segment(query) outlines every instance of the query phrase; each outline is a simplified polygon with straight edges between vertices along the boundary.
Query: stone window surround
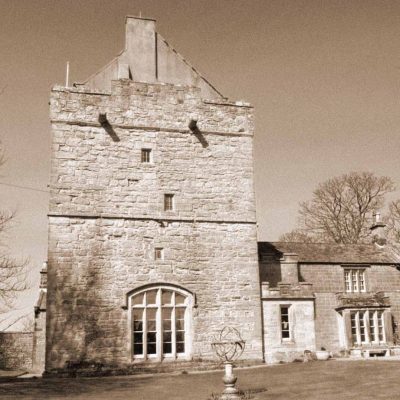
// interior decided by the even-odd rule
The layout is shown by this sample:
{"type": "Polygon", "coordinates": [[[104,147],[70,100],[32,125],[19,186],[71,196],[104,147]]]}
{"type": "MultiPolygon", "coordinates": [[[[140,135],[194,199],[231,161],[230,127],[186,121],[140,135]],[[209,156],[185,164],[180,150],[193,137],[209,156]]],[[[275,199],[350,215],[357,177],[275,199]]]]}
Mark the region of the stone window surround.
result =
{"type": "Polygon", "coordinates": [[[164,259],[164,248],[160,247],[155,247],[154,250],[154,259],[157,261],[163,261],[164,259]]]}
{"type": "Polygon", "coordinates": [[[292,304],[288,303],[286,304],[280,304],[279,307],[279,317],[280,325],[281,343],[284,344],[293,344],[294,342],[293,329],[293,318],[292,313],[293,311],[292,304]],[[283,317],[282,309],[287,309],[288,323],[288,328],[287,330],[289,334],[289,337],[285,338],[283,336],[283,324],[282,315],[283,317]]]}
{"type": "Polygon", "coordinates": [[[153,152],[151,148],[145,147],[147,148],[141,148],[141,163],[148,164],[154,163],[153,162],[153,152]]]}
{"type": "Polygon", "coordinates": [[[174,211],[175,209],[175,194],[171,193],[165,193],[164,196],[164,211],[174,211]]]}
{"type": "Polygon", "coordinates": [[[352,334],[357,337],[355,342],[353,337],[353,346],[359,346],[369,344],[374,345],[379,345],[387,343],[387,340],[385,332],[385,325],[383,313],[384,313],[384,309],[365,308],[367,309],[350,309],[352,334]],[[374,332],[371,331],[371,316],[373,321],[373,326],[374,332]],[[364,330],[364,340],[362,340],[361,331],[364,330]],[[377,338],[379,340],[372,340],[373,337],[377,338]],[[353,328],[356,332],[353,334],[353,328]],[[380,338],[381,335],[382,341],[380,338]],[[363,327],[362,329],[361,324],[363,327]]]}
{"type": "Polygon", "coordinates": [[[343,285],[345,293],[367,293],[369,285],[368,282],[368,275],[367,271],[370,267],[370,265],[354,265],[348,264],[350,265],[342,265],[343,271],[343,285]],[[353,290],[355,289],[352,284],[352,275],[351,277],[353,271],[357,271],[357,290],[353,290]],[[360,274],[362,274],[363,282],[364,286],[363,289],[360,289],[360,274]],[[347,283],[347,273],[349,273],[350,280],[349,282],[350,286],[348,290],[347,283]]]}
{"type": "Polygon", "coordinates": [[[187,360],[191,360],[192,348],[192,339],[193,335],[192,328],[193,308],[197,308],[195,295],[189,291],[177,285],[164,283],[159,283],[157,284],[145,285],[132,291],[127,294],[127,306],[122,309],[129,309],[128,317],[129,349],[130,358],[132,362],[157,362],[164,361],[187,360]],[[157,307],[157,354],[146,356],[142,355],[136,356],[133,353],[133,323],[132,312],[133,308],[132,299],[136,296],[151,290],[158,290],[157,307]],[[160,298],[162,289],[175,292],[184,296],[185,298],[185,314],[184,319],[185,339],[185,353],[171,354],[162,355],[162,341],[161,337],[162,333],[161,306],[160,298]]]}

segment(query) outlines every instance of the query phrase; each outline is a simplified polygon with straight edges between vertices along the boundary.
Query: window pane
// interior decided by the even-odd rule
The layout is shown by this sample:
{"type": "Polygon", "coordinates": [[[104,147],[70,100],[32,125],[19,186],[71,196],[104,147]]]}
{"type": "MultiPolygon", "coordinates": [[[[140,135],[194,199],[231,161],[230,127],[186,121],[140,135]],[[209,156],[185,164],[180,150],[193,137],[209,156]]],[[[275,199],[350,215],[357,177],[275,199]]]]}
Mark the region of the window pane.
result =
{"type": "Polygon", "coordinates": [[[176,320],[176,330],[184,330],[184,320],[183,320],[179,319],[181,320],[176,320]]]}
{"type": "Polygon", "coordinates": [[[345,280],[346,292],[351,292],[351,287],[350,272],[349,270],[345,270],[345,280]]]}
{"type": "Polygon", "coordinates": [[[171,319],[172,311],[172,307],[163,307],[162,310],[162,314],[163,320],[169,320],[171,319]]]}
{"type": "Polygon", "coordinates": [[[162,292],[162,304],[164,305],[171,304],[172,302],[172,291],[168,291],[164,290],[162,292]]]}
{"type": "Polygon", "coordinates": [[[150,331],[156,331],[156,321],[154,320],[148,320],[147,326],[147,330],[150,331]]]}
{"type": "Polygon", "coordinates": [[[142,355],[143,353],[143,344],[141,343],[134,343],[134,349],[133,347],[134,355],[142,355]]]}
{"type": "Polygon", "coordinates": [[[156,343],[149,343],[148,341],[147,346],[147,354],[151,355],[156,354],[156,343]]]}
{"type": "Polygon", "coordinates": [[[156,318],[156,316],[157,308],[147,308],[147,320],[155,320],[156,318]]]}
{"type": "Polygon", "coordinates": [[[357,292],[358,290],[358,285],[357,272],[356,270],[352,270],[352,291],[357,292]]]}
{"type": "Polygon", "coordinates": [[[136,355],[142,355],[143,353],[143,320],[142,322],[143,317],[143,313],[144,309],[140,308],[136,308],[138,309],[133,309],[132,313],[133,315],[133,354],[136,355]]]}
{"type": "Polygon", "coordinates": [[[147,322],[146,320],[147,330],[147,354],[152,355],[152,354],[156,354],[157,348],[156,343],[157,339],[156,326],[156,315],[157,309],[155,308],[147,308],[146,312],[147,322]]]}
{"type": "Polygon", "coordinates": [[[176,319],[176,324],[175,322],[176,327],[176,330],[179,331],[183,331],[184,329],[184,320],[182,319],[176,319]]]}
{"type": "Polygon", "coordinates": [[[164,354],[168,354],[172,353],[172,343],[169,342],[169,343],[164,342],[163,345],[163,352],[164,354]]]}
{"type": "Polygon", "coordinates": [[[185,309],[186,308],[176,308],[176,319],[184,319],[185,309]]]}
{"type": "Polygon", "coordinates": [[[383,312],[381,311],[377,311],[378,319],[378,329],[379,341],[382,342],[384,341],[384,337],[383,322],[383,312]]]}
{"type": "Polygon", "coordinates": [[[370,340],[373,342],[377,342],[377,338],[375,329],[376,327],[375,322],[376,312],[370,311],[369,314],[370,336],[370,340]]]}
{"type": "Polygon", "coordinates": [[[288,330],[282,330],[282,338],[288,339],[289,337],[290,339],[290,335],[288,330]]]}
{"type": "Polygon", "coordinates": [[[148,305],[152,304],[156,304],[157,292],[157,290],[154,290],[146,292],[146,301],[148,305]]]}
{"type": "Polygon", "coordinates": [[[143,304],[144,294],[143,292],[142,294],[140,294],[132,298],[132,305],[139,305],[143,304]]]}
{"type": "Polygon", "coordinates": [[[361,312],[360,310],[359,314],[359,318],[360,334],[360,338],[362,343],[366,342],[366,338],[365,321],[365,312],[361,312]]]}
{"type": "Polygon", "coordinates": [[[171,320],[163,320],[163,329],[166,330],[171,330],[171,320]]]}
{"type": "Polygon", "coordinates": [[[365,271],[361,270],[359,272],[359,287],[360,291],[365,291],[365,285],[364,276],[364,272],[365,271]]]}
{"type": "Polygon", "coordinates": [[[134,334],[134,343],[143,343],[143,333],[141,332],[137,333],[136,331],[134,334]]]}
{"type": "Polygon", "coordinates": [[[156,332],[148,332],[147,335],[147,342],[150,343],[155,343],[156,341],[156,332]]]}
{"type": "Polygon", "coordinates": [[[141,321],[134,321],[134,331],[142,331],[143,329],[143,322],[141,321]]]}
{"type": "MultiPolygon", "coordinates": [[[[156,344],[157,340],[157,336],[156,332],[150,332],[148,329],[147,334],[147,354],[152,355],[152,354],[156,354],[157,348],[156,344]]],[[[148,325],[149,323],[151,321],[148,321],[148,325]]]]}
{"type": "Polygon", "coordinates": [[[185,346],[183,342],[177,342],[176,345],[176,349],[177,353],[184,353],[185,351],[185,346]]]}
{"type": "Polygon", "coordinates": [[[176,341],[179,342],[183,342],[184,340],[184,332],[180,331],[177,331],[176,334],[176,341]]]}
{"type": "MultiPolygon", "coordinates": [[[[162,311],[163,325],[163,353],[172,353],[172,325],[171,320],[173,308],[171,307],[163,307],[162,311]]],[[[168,294],[172,295],[172,291],[168,294]]],[[[169,301],[172,300],[170,296],[169,301]]]]}
{"type": "Polygon", "coordinates": [[[183,305],[185,301],[185,297],[182,295],[178,293],[175,293],[175,304],[178,305],[183,305]]]}
{"type": "Polygon", "coordinates": [[[170,332],[164,332],[163,335],[163,341],[166,342],[171,342],[172,340],[172,333],[170,332]]]}
{"type": "Polygon", "coordinates": [[[357,331],[356,314],[357,316],[356,312],[352,312],[351,315],[351,324],[352,336],[353,344],[357,344],[358,340],[357,339],[357,331]]]}
{"type": "Polygon", "coordinates": [[[143,319],[143,308],[136,308],[134,309],[133,310],[133,320],[136,321],[142,321],[143,319]]]}

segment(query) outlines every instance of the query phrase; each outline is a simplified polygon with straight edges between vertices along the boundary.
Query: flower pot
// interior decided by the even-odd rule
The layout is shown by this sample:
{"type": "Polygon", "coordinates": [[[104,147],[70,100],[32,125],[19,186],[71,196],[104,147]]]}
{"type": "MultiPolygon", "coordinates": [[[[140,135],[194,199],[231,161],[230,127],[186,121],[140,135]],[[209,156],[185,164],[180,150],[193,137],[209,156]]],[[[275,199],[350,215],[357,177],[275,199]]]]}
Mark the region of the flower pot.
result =
{"type": "Polygon", "coordinates": [[[324,350],[320,350],[315,352],[317,360],[324,361],[328,360],[330,355],[330,353],[328,351],[324,350]]]}

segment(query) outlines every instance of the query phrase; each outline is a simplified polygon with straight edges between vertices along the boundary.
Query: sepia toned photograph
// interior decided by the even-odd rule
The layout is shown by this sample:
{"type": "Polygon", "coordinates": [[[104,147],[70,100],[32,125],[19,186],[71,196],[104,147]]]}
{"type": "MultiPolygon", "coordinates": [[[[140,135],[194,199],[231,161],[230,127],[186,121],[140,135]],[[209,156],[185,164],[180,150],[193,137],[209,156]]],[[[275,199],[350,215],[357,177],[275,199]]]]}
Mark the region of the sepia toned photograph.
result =
{"type": "Polygon", "coordinates": [[[0,400],[351,400],[400,399],[400,0],[0,0],[0,400]]]}

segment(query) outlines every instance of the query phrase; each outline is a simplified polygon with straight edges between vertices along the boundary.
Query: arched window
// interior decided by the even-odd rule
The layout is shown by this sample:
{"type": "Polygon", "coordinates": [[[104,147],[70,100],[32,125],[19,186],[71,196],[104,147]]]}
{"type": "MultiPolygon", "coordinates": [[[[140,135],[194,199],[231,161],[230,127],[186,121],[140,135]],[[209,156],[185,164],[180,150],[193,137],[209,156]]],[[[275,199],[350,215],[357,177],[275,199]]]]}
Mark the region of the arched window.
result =
{"type": "Polygon", "coordinates": [[[137,291],[130,296],[129,301],[129,307],[131,314],[130,322],[132,335],[131,344],[132,357],[135,359],[159,359],[169,358],[173,359],[182,358],[189,358],[190,350],[191,311],[193,302],[193,298],[190,293],[172,286],[158,286],[137,291]]]}

